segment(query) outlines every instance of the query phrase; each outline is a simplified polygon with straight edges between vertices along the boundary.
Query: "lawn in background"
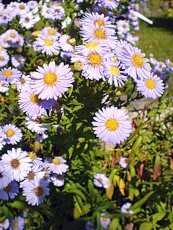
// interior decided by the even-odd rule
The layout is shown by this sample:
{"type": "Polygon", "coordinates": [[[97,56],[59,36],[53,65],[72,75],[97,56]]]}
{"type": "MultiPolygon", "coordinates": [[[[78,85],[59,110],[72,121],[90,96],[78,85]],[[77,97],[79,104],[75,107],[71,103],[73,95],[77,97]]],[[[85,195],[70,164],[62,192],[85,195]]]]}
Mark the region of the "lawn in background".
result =
{"type": "Polygon", "coordinates": [[[147,58],[151,52],[157,60],[163,61],[169,58],[172,62],[173,60],[173,19],[155,18],[151,19],[154,23],[152,26],[142,21],[140,21],[140,29],[138,33],[137,33],[139,37],[139,41],[136,45],[145,53],[147,58]]]}

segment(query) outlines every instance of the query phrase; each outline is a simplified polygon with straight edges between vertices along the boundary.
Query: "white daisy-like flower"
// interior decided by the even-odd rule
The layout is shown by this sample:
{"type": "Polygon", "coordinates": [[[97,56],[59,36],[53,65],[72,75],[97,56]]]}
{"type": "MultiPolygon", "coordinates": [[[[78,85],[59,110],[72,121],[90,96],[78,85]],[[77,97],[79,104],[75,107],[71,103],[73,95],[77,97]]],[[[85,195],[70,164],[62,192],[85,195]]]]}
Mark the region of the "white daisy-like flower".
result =
{"type": "Polygon", "coordinates": [[[17,182],[15,181],[10,182],[6,187],[5,187],[1,189],[0,190],[0,199],[5,200],[14,199],[17,195],[19,191],[19,187],[17,182]]]}
{"type": "Polygon", "coordinates": [[[49,191],[50,189],[48,187],[48,182],[46,180],[35,178],[35,179],[27,183],[23,189],[23,194],[26,198],[26,200],[28,203],[29,204],[35,206],[33,205],[38,205],[42,203],[43,203],[44,199],[46,195],[49,195],[49,191]]]}
{"type": "Polygon", "coordinates": [[[11,223],[9,230],[24,230],[24,228],[25,222],[23,217],[19,216],[18,216],[14,218],[11,223]]]}
{"type": "Polygon", "coordinates": [[[9,41],[13,43],[16,43],[18,41],[19,33],[14,29],[10,29],[6,31],[6,35],[8,40],[9,41]]]}
{"type": "Polygon", "coordinates": [[[72,52],[74,49],[70,42],[72,40],[70,36],[65,34],[66,35],[61,35],[59,40],[61,49],[64,51],[68,52],[72,52]]]}
{"type": "Polygon", "coordinates": [[[116,107],[112,106],[110,107],[104,108],[100,110],[95,114],[94,121],[92,122],[93,126],[94,133],[95,133],[97,137],[101,138],[104,142],[114,144],[119,144],[125,140],[130,134],[132,132],[132,128],[131,123],[128,117],[127,112],[125,109],[119,109],[116,107]]]}
{"type": "Polygon", "coordinates": [[[22,138],[22,134],[21,130],[14,125],[10,124],[8,125],[4,125],[2,128],[2,129],[4,133],[4,140],[7,144],[11,144],[13,145],[20,141],[22,138]]]}
{"type": "Polygon", "coordinates": [[[61,175],[54,173],[53,174],[50,178],[51,181],[55,186],[60,187],[64,185],[65,180],[65,176],[63,174],[61,175]]]}
{"type": "Polygon", "coordinates": [[[99,2],[103,4],[105,8],[112,10],[116,9],[117,8],[119,4],[119,0],[99,0],[99,2]]]}
{"type": "Polygon", "coordinates": [[[32,161],[32,166],[37,166],[35,165],[42,166],[43,165],[42,158],[40,158],[36,155],[37,154],[33,152],[29,152],[28,155],[28,156],[32,161]]]}
{"type": "Polygon", "coordinates": [[[94,175],[94,185],[98,187],[109,188],[111,184],[110,179],[103,174],[99,173],[98,173],[94,175]]]}
{"type": "Polygon", "coordinates": [[[25,124],[27,128],[33,132],[36,132],[38,134],[42,132],[45,132],[47,130],[47,126],[43,125],[41,122],[41,117],[35,116],[33,117],[26,117],[26,122],[25,124]]]}
{"type": "Polygon", "coordinates": [[[21,72],[18,70],[14,68],[8,67],[9,68],[5,68],[0,71],[0,81],[6,81],[10,82],[15,79],[20,77],[21,76],[21,72]]]}
{"type": "Polygon", "coordinates": [[[88,54],[90,52],[96,52],[100,53],[101,52],[105,52],[105,53],[110,51],[109,47],[99,43],[100,42],[88,42],[84,43],[81,45],[75,47],[75,54],[81,55],[82,54],[88,54]]]}
{"type": "Polygon", "coordinates": [[[15,54],[15,55],[11,57],[11,61],[13,66],[17,68],[23,67],[25,63],[25,58],[21,55],[15,54]]]}
{"type": "Polygon", "coordinates": [[[64,164],[66,163],[66,160],[61,157],[55,157],[52,161],[52,162],[48,164],[49,169],[54,173],[62,175],[64,173],[68,170],[68,165],[64,164]]]}
{"type": "Polygon", "coordinates": [[[22,2],[17,4],[17,9],[16,9],[19,15],[27,14],[28,11],[29,13],[29,9],[30,10],[28,5],[26,3],[22,2]]]}
{"type": "Polygon", "coordinates": [[[128,209],[131,207],[131,203],[127,202],[128,203],[123,204],[121,208],[121,212],[123,213],[127,213],[131,214],[135,213],[131,210],[128,209]]]}
{"type": "Polygon", "coordinates": [[[40,36],[43,37],[51,38],[56,39],[60,36],[60,34],[55,28],[51,27],[44,27],[40,32],[40,36]]]}
{"type": "Polygon", "coordinates": [[[116,86],[114,87],[122,86],[127,79],[127,75],[123,74],[125,72],[122,69],[121,65],[117,62],[117,63],[111,61],[107,61],[105,64],[106,68],[105,69],[105,75],[107,79],[108,77],[108,82],[111,86],[113,84],[116,86]]]}
{"type": "Polygon", "coordinates": [[[24,151],[21,150],[21,148],[17,148],[17,149],[12,148],[12,150],[8,150],[7,153],[8,154],[3,154],[1,158],[0,164],[2,167],[2,171],[3,175],[8,177],[12,180],[20,181],[24,179],[27,175],[30,170],[31,172],[31,158],[28,157],[28,153],[24,151]]]}
{"type": "Polygon", "coordinates": [[[34,26],[40,19],[39,15],[34,15],[32,14],[34,13],[30,12],[26,14],[22,14],[20,18],[19,23],[23,28],[29,29],[33,27],[34,27],[34,26]]]}
{"type": "Polygon", "coordinates": [[[2,127],[0,125],[0,151],[6,143],[4,140],[5,139],[5,135],[2,127]]]}
{"type": "Polygon", "coordinates": [[[43,69],[42,67],[38,67],[37,72],[33,72],[31,73],[32,79],[32,81],[31,85],[34,93],[38,95],[39,98],[44,99],[53,99],[54,97],[55,101],[58,97],[60,97],[67,91],[69,87],[72,87],[72,82],[73,84],[74,80],[72,76],[73,74],[70,69],[68,65],[64,65],[63,61],[60,65],[56,66],[55,62],[50,62],[49,65],[45,64],[43,65],[43,69]]]}
{"type": "Polygon", "coordinates": [[[138,80],[137,83],[137,90],[143,94],[141,95],[143,95],[148,98],[157,99],[155,98],[161,97],[164,91],[164,84],[162,80],[156,75],[151,74],[151,75],[145,78],[146,79],[138,80]]]}
{"type": "Polygon", "coordinates": [[[34,9],[38,7],[38,2],[36,1],[34,1],[30,0],[32,1],[27,2],[27,6],[28,5],[30,9],[34,9]]]}
{"type": "Polygon", "coordinates": [[[41,51],[42,53],[46,53],[46,54],[51,56],[55,54],[58,54],[59,52],[59,43],[56,39],[51,37],[52,38],[48,37],[37,37],[33,44],[33,48],[37,51],[41,51]]]}
{"type": "Polygon", "coordinates": [[[28,182],[30,182],[34,180],[35,179],[39,179],[37,180],[42,179],[43,179],[45,174],[45,172],[44,172],[42,167],[39,165],[34,165],[33,167],[32,165],[32,170],[28,172],[28,173],[25,180],[21,182],[20,183],[20,187],[23,188],[28,186],[28,182]]]}
{"type": "Polygon", "coordinates": [[[3,175],[3,174],[0,170],[0,189],[2,189],[8,185],[8,184],[13,180],[8,177],[3,175]]]}
{"type": "Polygon", "coordinates": [[[16,79],[14,83],[17,85],[17,90],[20,92],[26,92],[29,87],[29,86],[31,82],[31,76],[29,75],[22,75],[20,78],[16,79]]]}
{"type": "Polygon", "coordinates": [[[149,62],[148,64],[148,59],[145,58],[145,54],[141,53],[141,50],[136,47],[133,47],[133,46],[129,44],[125,46],[123,51],[120,57],[120,60],[124,66],[125,70],[125,74],[126,73],[135,80],[139,79],[143,79],[150,75],[151,68],[149,62]]]}
{"type": "Polygon", "coordinates": [[[120,36],[124,34],[127,34],[130,30],[130,25],[128,21],[124,20],[120,20],[116,22],[118,32],[118,36],[119,34],[120,36]]]}
{"type": "Polygon", "coordinates": [[[119,162],[119,164],[122,168],[126,168],[128,164],[128,159],[126,157],[122,157],[121,155],[119,162]]]}
{"type": "Polygon", "coordinates": [[[8,64],[9,60],[9,56],[5,50],[0,50],[0,67],[2,67],[8,64]]]}
{"type": "Polygon", "coordinates": [[[0,81],[0,92],[3,93],[7,92],[9,89],[9,83],[6,81],[0,81]]]}
{"type": "Polygon", "coordinates": [[[2,222],[0,222],[0,229],[4,230],[8,230],[9,229],[10,223],[8,219],[6,219],[2,222]]]}
{"type": "Polygon", "coordinates": [[[106,217],[106,214],[104,213],[103,212],[100,216],[100,223],[103,229],[108,229],[108,227],[110,223],[111,219],[110,221],[110,218],[106,217]]]}

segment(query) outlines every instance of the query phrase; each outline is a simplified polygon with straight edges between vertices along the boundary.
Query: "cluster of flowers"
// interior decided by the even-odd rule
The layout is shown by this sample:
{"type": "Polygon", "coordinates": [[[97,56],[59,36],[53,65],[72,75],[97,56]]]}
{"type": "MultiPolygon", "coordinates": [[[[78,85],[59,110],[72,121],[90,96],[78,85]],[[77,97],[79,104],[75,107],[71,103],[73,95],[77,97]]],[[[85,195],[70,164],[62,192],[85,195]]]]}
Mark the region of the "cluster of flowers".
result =
{"type": "Polygon", "coordinates": [[[12,150],[8,150],[6,153],[1,156],[0,165],[0,199],[5,200],[14,199],[19,193],[22,189],[22,194],[26,197],[26,201],[31,205],[38,205],[42,203],[45,196],[49,194],[49,184],[52,183],[58,187],[64,185],[65,174],[69,168],[66,164],[66,160],[61,157],[47,158],[43,159],[36,156],[35,152],[28,152],[24,151],[20,148],[12,148],[12,150]]]}

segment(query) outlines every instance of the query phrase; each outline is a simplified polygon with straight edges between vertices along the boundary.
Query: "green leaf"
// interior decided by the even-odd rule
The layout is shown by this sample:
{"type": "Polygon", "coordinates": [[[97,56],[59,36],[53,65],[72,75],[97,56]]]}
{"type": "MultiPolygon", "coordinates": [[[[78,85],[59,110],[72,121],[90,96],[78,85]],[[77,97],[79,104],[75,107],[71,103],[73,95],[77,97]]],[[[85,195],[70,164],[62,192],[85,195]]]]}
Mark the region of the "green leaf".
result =
{"type": "Polygon", "coordinates": [[[22,201],[15,201],[11,203],[9,203],[9,207],[10,205],[13,209],[14,208],[22,210],[26,207],[26,204],[22,201]]]}
{"type": "Polygon", "coordinates": [[[117,230],[119,226],[119,219],[115,218],[117,219],[113,219],[110,224],[108,230],[117,230]]]}
{"type": "Polygon", "coordinates": [[[153,228],[153,226],[151,222],[145,222],[141,224],[139,230],[152,230],[153,228]]]}
{"type": "Polygon", "coordinates": [[[150,191],[152,192],[147,193],[144,197],[133,205],[130,209],[130,210],[134,210],[142,206],[149,198],[154,192],[155,191],[150,191]]]}
{"type": "Polygon", "coordinates": [[[111,182],[111,186],[110,184],[109,188],[106,189],[106,194],[107,198],[111,200],[114,192],[114,186],[111,182]]]}
{"type": "Polygon", "coordinates": [[[159,212],[152,215],[153,224],[155,225],[158,221],[159,221],[163,219],[166,214],[165,212],[159,212]]]}

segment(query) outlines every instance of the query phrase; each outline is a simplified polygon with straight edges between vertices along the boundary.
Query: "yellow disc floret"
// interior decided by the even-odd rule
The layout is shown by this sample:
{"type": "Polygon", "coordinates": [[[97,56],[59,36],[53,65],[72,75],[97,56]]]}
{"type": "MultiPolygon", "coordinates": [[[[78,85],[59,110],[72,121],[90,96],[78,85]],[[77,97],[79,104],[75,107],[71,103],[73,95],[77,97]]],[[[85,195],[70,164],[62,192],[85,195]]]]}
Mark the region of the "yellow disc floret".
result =
{"type": "Polygon", "coordinates": [[[5,132],[7,136],[8,137],[12,137],[14,134],[15,133],[14,130],[10,129],[9,129],[5,132]]]}
{"type": "Polygon", "coordinates": [[[136,55],[134,55],[131,57],[133,65],[136,67],[141,68],[143,66],[144,62],[144,60],[142,56],[138,55],[134,54],[136,55]]]}
{"type": "Polygon", "coordinates": [[[90,50],[92,50],[98,48],[99,44],[100,43],[94,42],[89,42],[86,44],[86,48],[90,50]]]}
{"type": "Polygon", "coordinates": [[[51,36],[55,35],[55,30],[53,29],[48,29],[48,34],[51,36]]]}
{"type": "Polygon", "coordinates": [[[52,161],[52,163],[56,164],[54,165],[59,165],[61,162],[62,161],[58,158],[54,158],[52,161]]]}
{"type": "Polygon", "coordinates": [[[98,39],[106,39],[107,38],[106,31],[103,29],[96,29],[94,33],[95,38],[98,39]]]}
{"type": "Polygon", "coordinates": [[[95,67],[100,66],[102,62],[102,57],[97,53],[91,53],[93,54],[89,54],[87,58],[91,65],[93,65],[95,67]]]}
{"type": "Polygon", "coordinates": [[[118,68],[115,66],[111,66],[109,70],[112,75],[116,77],[120,75],[120,71],[119,68],[118,68]]]}
{"type": "Polygon", "coordinates": [[[46,73],[43,78],[45,84],[49,86],[53,86],[58,80],[58,76],[54,73],[53,73],[49,72],[51,73],[46,73]]]}
{"type": "Polygon", "coordinates": [[[31,94],[30,97],[31,102],[35,104],[39,104],[41,100],[41,99],[38,98],[38,95],[34,94],[31,94]]]}
{"type": "Polygon", "coordinates": [[[106,128],[110,131],[116,131],[119,126],[119,124],[117,120],[112,118],[111,118],[107,120],[105,124],[106,128]]]}
{"type": "Polygon", "coordinates": [[[95,20],[94,23],[94,25],[98,25],[99,27],[104,26],[105,26],[105,22],[102,20],[95,20]]]}
{"type": "Polygon", "coordinates": [[[156,82],[152,79],[147,79],[145,82],[146,87],[149,89],[154,89],[156,86],[156,82]]]}
{"type": "Polygon", "coordinates": [[[3,70],[2,75],[7,78],[12,76],[13,75],[12,70],[8,69],[7,70],[3,70]]]}
{"type": "Polygon", "coordinates": [[[44,42],[46,46],[52,46],[53,45],[53,41],[49,39],[45,39],[44,42]]]}

